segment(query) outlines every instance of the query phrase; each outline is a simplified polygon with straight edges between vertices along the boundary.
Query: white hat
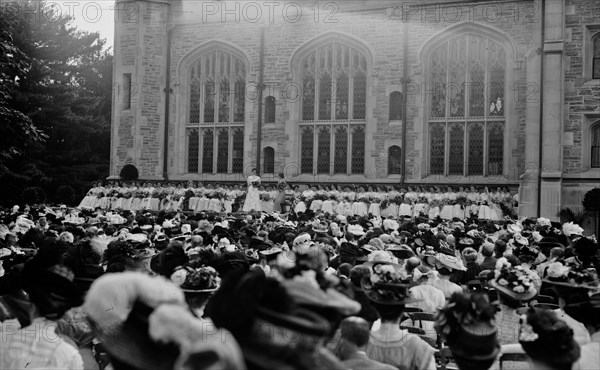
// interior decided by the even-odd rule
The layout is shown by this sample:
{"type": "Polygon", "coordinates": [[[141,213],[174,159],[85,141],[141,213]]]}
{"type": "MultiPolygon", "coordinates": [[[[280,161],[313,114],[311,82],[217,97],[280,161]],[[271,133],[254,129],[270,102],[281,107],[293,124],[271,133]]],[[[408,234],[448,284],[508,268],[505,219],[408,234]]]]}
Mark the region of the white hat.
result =
{"type": "Polygon", "coordinates": [[[348,233],[352,234],[356,236],[361,236],[365,235],[365,233],[363,227],[360,225],[348,225],[347,229],[348,233]]]}
{"type": "Polygon", "coordinates": [[[302,233],[295,238],[293,242],[293,246],[295,246],[310,242],[311,240],[311,236],[307,233],[302,233]]]}

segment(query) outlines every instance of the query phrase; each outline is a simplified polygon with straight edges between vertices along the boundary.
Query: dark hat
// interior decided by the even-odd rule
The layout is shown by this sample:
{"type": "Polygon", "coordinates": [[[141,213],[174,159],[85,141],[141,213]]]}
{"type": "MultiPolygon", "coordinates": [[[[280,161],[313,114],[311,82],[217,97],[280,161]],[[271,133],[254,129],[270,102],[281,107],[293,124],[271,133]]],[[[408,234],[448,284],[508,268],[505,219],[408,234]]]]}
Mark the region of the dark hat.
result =
{"type": "Polygon", "coordinates": [[[75,276],[72,270],[67,266],[60,264],[55,265],[39,270],[35,270],[35,267],[26,264],[23,272],[25,283],[25,290],[30,294],[31,300],[42,312],[50,314],[60,306],[66,311],[67,309],[81,305],[83,302],[83,292],[77,285],[74,280],[75,276]]]}
{"type": "Polygon", "coordinates": [[[496,308],[490,301],[487,294],[461,292],[463,293],[455,293],[450,297],[446,306],[440,309],[436,318],[436,328],[447,341],[454,356],[466,359],[477,360],[489,360],[495,358],[501,349],[497,337],[497,329],[493,324],[496,308]]]}
{"type": "Polygon", "coordinates": [[[416,255],[415,254],[414,252],[409,246],[404,244],[405,245],[389,245],[385,250],[389,251],[396,257],[400,259],[407,259],[416,255]]]}
{"type": "Polygon", "coordinates": [[[152,258],[150,263],[150,267],[154,272],[158,274],[166,277],[170,277],[173,273],[176,267],[185,265],[189,261],[189,257],[181,246],[177,245],[173,245],[165,249],[157,254],[152,258]]]}
{"type": "Polygon", "coordinates": [[[575,251],[579,256],[588,257],[595,256],[598,252],[599,244],[591,239],[586,237],[582,237],[575,241],[573,246],[575,251]]]}
{"type": "Polygon", "coordinates": [[[400,265],[387,262],[367,262],[364,265],[370,268],[370,277],[363,278],[361,282],[362,289],[370,300],[376,303],[384,305],[404,305],[406,304],[421,301],[410,296],[409,289],[415,285],[410,277],[403,272],[400,265]]]}
{"type": "Polygon", "coordinates": [[[565,322],[559,319],[554,311],[535,308],[530,308],[525,315],[526,319],[521,322],[519,341],[528,356],[535,360],[543,363],[556,364],[556,368],[570,368],[571,364],[578,360],[580,356],[580,346],[575,342],[573,331],[565,322]]]}
{"type": "Polygon", "coordinates": [[[589,325],[600,325],[600,294],[595,294],[588,299],[581,302],[574,303],[568,304],[564,307],[565,312],[570,316],[576,320],[582,323],[589,325]]]}

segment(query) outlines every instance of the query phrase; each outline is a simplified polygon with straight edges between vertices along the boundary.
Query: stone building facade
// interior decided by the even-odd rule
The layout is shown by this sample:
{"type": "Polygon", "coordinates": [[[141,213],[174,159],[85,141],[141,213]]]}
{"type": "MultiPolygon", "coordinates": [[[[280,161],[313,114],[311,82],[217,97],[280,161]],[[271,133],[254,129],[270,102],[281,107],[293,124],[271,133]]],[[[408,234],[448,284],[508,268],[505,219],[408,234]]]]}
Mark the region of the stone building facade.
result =
{"type": "Polygon", "coordinates": [[[504,186],[520,189],[522,215],[556,218],[561,207],[578,208],[585,190],[598,184],[600,169],[591,154],[600,143],[600,81],[594,73],[600,27],[600,4],[593,0],[553,0],[460,2],[439,0],[408,3],[381,0],[324,2],[141,0],[116,2],[119,8],[116,21],[111,175],[117,177],[124,164],[135,164],[144,180],[243,181],[253,167],[259,167],[263,178],[271,179],[280,171],[292,182],[320,182],[504,186]]]}

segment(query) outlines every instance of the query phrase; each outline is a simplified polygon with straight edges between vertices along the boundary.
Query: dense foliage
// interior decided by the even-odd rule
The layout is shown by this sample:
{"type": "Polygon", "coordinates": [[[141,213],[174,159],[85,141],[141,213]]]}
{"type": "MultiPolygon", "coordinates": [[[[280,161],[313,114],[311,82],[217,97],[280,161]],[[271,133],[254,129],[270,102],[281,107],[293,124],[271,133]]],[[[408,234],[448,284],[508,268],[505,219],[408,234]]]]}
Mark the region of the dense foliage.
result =
{"type": "MultiPolygon", "coordinates": [[[[9,3],[0,7],[0,122],[0,203],[18,203],[25,187],[42,187],[53,201],[60,186],[69,186],[74,189],[75,197],[80,197],[92,181],[108,176],[112,74],[112,54],[103,50],[105,42],[98,34],[78,31],[65,15],[53,13],[52,7],[43,7],[43,2],[28,1],[33,9],[43,9],[45,16],[39,17],[23,12],[23,6],[13,6],[9,3]]],[[[58,194],[65,196],[64,190],[58,194]]]]}

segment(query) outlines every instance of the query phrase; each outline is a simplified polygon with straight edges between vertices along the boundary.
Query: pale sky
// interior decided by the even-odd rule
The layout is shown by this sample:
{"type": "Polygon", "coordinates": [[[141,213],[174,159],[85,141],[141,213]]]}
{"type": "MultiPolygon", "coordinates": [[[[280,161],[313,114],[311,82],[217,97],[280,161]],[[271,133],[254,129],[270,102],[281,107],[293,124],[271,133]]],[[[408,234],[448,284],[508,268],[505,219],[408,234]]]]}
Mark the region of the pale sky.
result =
{"type": "Polygon", "coordinates": [[[74,16],[73,25],[84,31],[95,32],[99,32],[101,37],[106,39],[106,48],[112,48],[114,41],[114,12],[115,0],[60,0],[58,1],[48,1],[55,9],[59,10],[64,14],[74,16]]]}

